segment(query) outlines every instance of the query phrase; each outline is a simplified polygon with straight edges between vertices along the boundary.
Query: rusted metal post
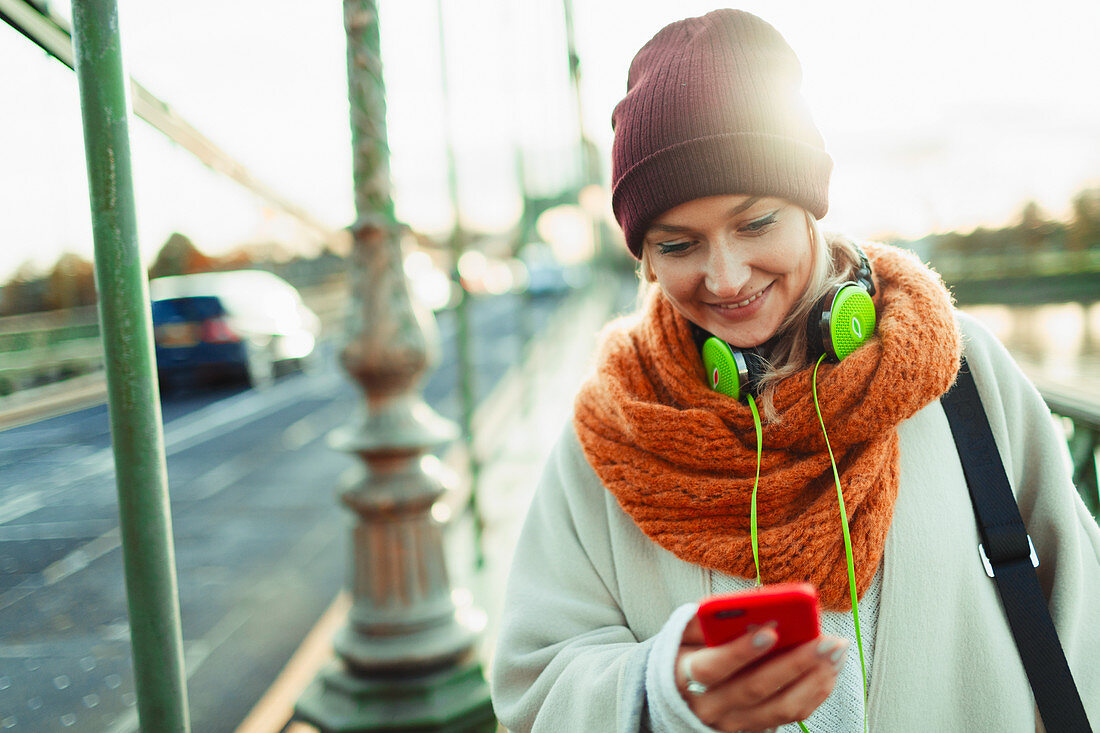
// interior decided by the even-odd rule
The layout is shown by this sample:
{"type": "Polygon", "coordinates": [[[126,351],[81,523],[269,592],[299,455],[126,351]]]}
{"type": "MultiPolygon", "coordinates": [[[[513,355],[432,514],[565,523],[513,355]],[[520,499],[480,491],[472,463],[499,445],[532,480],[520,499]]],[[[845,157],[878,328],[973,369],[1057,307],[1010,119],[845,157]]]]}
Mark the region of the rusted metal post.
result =
{"type": "Polygon", "coordinates": [[[342,490],[341,500],[355,513],[350,578],[353,605],[346,625],[333,642],[340,660],[322,672],[298,702],[295,717],[326,731],[492,731],[495,725],[484,676],[473,651],[479,630],[471,620],[480,617],[454,603],[444,558],[442,528],[430,510],[446,489],[442,466],[427,451],[458,438],[457,427],[428,408],[420,393],[421,379],[438,358],[438,338],[431,315],[411,302],[403,270],[402,245],[407,229],[395,221],[390,185],[377,8],[373,0],[344,0],[344,13],[348,44],[348,69],[357,219],[353,227],[352,307],[348,342],[342,353],[342,365],[366,394],[360,417],[331,437],[336,448],[356,453],[366,463],[363,475],[342,490]]]}

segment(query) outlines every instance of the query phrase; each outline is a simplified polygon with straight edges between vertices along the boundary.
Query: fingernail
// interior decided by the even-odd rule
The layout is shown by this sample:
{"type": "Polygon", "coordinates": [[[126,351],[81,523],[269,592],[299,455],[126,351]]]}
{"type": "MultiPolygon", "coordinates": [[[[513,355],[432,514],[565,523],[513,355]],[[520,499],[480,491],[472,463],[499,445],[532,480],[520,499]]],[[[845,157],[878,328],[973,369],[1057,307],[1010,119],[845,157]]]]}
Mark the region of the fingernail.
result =
{"type": "Polygon", "coordinates": [[[845,641],[834,651],[830,659],[835,667],[839,670],[841,666],[849,646],[848,642],[845,641]]]}
{"type": "Polygon", "coordinates": [[[762,649],[770,646],[775,642],[776,638],[770,627],[767,627],[759,631],[753,636],[752,643],[755,648],[762,649]]]}
{"type": "Polygon", "coordinates": [[[817,654],[821,657],[826,657],[837,646],[837,640],[827,638],[820,641],[817,647],[817,654]]]}

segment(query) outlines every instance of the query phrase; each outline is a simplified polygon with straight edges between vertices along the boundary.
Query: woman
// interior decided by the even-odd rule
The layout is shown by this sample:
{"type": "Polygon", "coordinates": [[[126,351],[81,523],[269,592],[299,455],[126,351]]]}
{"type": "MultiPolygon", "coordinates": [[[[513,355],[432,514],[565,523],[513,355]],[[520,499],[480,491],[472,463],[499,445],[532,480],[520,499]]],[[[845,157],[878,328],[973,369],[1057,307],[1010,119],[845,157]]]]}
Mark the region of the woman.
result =
{"type": "Polygon", "coordinates": [[[493,697],[501,722],[516,731],[759,731],[805,720],[810,731],[861,730],[866,716],[871,730],[1033,730],[1038,724],[1031,692],[993,584],[983,573],[970,497],[939,398],[953,384],[962,353],[970,364],[1025,523],[1041,560],[1037,571],[1089,717],[1100,722],[1100,533],[1071,487],[1064,445],[1041,399],[993,337],[955,309],[937,276],[894,247],[866,244],[877,329],[864,344],[838,362],[819,366],[807,325],[821,296],[838,283],[860,280],[861,250],[845,239],[823,237],[816,222],[825,215],[831,161],[799,96],[800,66],[775,29],[748,13],[723,10],[671,24],[642,48],[631,65],[627,93],[613,115],[613,206],[629,247],[652,286],[641,312],[606,329],[595,371],[577,397],[574,419],[557,444],[534,499],[515,555],[493,670],[493,697]],[[820,638],[751,667],[777,640],[768,626],[719,646],[705,649],[694,614],[701,598],[754,586],[758,571],[763,582],[803,581],[816,586],[823,608],[820,638]],[[753,382],[764,416],[756,508],[759,561],[755,561],[750,518],[758,457],[752,407],[710,388],[698,344],[709,335],[758,356],[763,372],[753,382]],[[833,470],[815,408],[815,386],[840,479],[851,538],[853,585],[849,580],[833,470]],[[856,597],[860,633],[850,612],[856,597]]]}

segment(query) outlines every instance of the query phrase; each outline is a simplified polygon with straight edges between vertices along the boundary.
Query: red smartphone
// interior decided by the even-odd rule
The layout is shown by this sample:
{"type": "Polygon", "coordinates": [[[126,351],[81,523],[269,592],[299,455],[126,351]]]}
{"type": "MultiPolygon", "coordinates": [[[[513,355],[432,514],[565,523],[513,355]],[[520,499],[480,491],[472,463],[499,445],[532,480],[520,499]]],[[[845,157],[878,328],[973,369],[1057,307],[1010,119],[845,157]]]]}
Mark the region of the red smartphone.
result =
{"type": "Polygon", "coordinates": [[[770,584],[747,591],[712,596],[701,603],[697,613],[706,646],[717,646],[747,633],[752,629],[772,621],[777,622],[778,641],[765,658],[769,658],[789,648],[817,638],[820,634],[819,621],[818,594],[812,585],[804,583],[770,584]]]}

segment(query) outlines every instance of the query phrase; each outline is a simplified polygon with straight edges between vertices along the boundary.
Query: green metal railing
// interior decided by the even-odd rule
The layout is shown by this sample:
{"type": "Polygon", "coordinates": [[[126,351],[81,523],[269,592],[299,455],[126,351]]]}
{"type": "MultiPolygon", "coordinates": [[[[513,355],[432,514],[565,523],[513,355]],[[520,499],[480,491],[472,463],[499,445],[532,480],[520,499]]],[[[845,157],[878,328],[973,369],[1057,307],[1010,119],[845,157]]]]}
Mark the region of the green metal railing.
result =
{"type": "Polygon", "coordinates": [[[1100,521],[1100,487],[1097,474],[1097,451],[1100,446],[1100,403],[1052,386],[1040,384],[1039,390],[1052,413],[1062,418],[1067,425],[1067,439],[1073,466],[1073,481],[1083,500],[1093,517],[1100,521]]]}
{"type": "Polygon", "coordinates": [[[35,328],[18,331],[0,332],[0,397],[30,387],[102,369],[103,355],[98,322],[71,325],[35,328]]]}
{"type": "Polygon", "coordinates": [[[137,240],[128,128],[130,107],[122,61],[116,0],[74,0],[72,5],[75,66],[79,86],[92,217],[100,319],[105,357],[112,442],[114,453],[138,711],[142,729],[162,733],[185,733],[190,730],[162,424],[154,362],[149,294],[137,240]]]}
{"type": "Polygon", "coordinates": [[[1095,302],[1100,295],[1100,243],[1085,250],[1068,251],[1063,249],[1052,249],[1034,252],[1005,251],[976,253],[938,252],[929,255],[930,262],[950,288],[957,303],[965,305],[978,304],[1030,305],[1076,301],[1087,303],[1095,302]]]}
{"type": "MultiPolygon", "coordinates": [[[[97,371],[103,369],[103,348],[95,306],[63,311],[53,311],[40,314],[0,318],[0,397],[34,387],[97,371]]],[[[346,311],[346,287],[342,281],[299,290],[304,302],[320,319],[324,337],[338,332],[346,311]]]]}
{"type": "Polygon", "coordinates": [[[99,323],[61,326],[56,328],[44,328],[18,332],[0,333],[0,353],[46,349],[68,342],[99,338],[99,323]]]}

